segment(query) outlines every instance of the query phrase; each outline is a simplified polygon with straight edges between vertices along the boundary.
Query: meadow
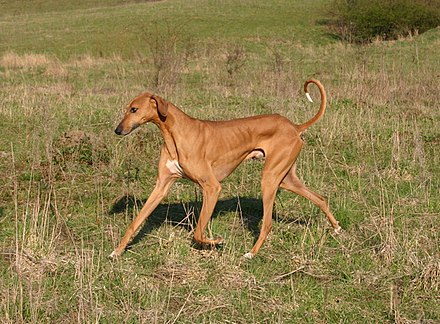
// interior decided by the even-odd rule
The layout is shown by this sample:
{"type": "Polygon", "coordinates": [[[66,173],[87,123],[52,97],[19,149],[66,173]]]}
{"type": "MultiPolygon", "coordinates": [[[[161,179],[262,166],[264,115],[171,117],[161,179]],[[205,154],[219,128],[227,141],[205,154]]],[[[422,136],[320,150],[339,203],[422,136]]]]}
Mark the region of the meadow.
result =
{"type": "MultiPolygon", "coordinates": [[[[331,1],[279,0],[197,0],[135,1],[106,0],[80,1],[41,0],[0,2],[0,323],[365,323],[436,323],[440,321],[440,111],[438,95],[440,91],[440,28],[419,35],[403,35],[398,41],[377,41],[365,46],[342,43],[323,26],[331,1]],[[273,231],[254,260],[242,258],[254,244],[261,223],[260,174],[264,162],[247,161],[222,183],[222,193],[208,230],[211,235],[225,238],[224,246],[214,249],[200,249],[191,239],[203,198],[200,189],[190,181],[180,180],[142,228],[125,254],[115,261],[107,259],[154,186],[162,137],[153,124],[141,128],[126,138],[113,133],[129,100],[146,89],[159,94],[192,116],[202,119],[222,120],[264,113],[280,113],[299,125],[315,114],[319,106],[307,102],[302,91],[303,82],[311,76],[320,80],[328,91],[328,107],[323,118],[304,134],[305,145],[298,162],[298,174],[310,188],[326,197],[344,232],[336,237],[322,212],[308,201],[283,190],[277,195],[273,231]]],[[[310,93],[318,100],[317,90],[310,93]]]]}

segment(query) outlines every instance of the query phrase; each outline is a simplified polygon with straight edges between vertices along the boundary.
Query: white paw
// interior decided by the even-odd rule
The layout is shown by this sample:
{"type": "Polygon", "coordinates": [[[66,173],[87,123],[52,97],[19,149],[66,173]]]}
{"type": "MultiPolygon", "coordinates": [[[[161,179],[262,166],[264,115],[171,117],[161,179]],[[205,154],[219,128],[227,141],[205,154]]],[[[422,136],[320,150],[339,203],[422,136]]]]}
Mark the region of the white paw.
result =
{"type": "Polygon", "coordinates": [[[250,259],[249,260],[253,258],[254,256],[254,254],[250,252],[249,252],[245,254],[244,253],[244,258],[246,259],[250,259]]]}
{"type": "Polygon", "coordinates": [[[342,228],[339,226],[338,228],[334,229],[334,233],[337,235],[338,235],[342,232],[342,228]]]}
{"type": "Polygon", "coordinates": [[[110,259],[116,259],[118,256],[116,252],[114,250],[109,256],[110,259]]]}

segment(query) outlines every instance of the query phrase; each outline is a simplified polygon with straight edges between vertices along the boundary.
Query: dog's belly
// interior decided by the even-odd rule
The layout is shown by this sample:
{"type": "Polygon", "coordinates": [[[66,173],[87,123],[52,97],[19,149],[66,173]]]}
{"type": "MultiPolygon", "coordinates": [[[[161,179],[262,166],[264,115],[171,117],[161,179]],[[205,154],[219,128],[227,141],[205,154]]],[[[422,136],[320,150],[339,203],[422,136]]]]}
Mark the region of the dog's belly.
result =
{"type": "Polygon", "coordinates": [[[255,159],[259,159],[264,158],[265,154],[263,150],[259,149],[255,149],[248,153],[243,153],[238,157],[231,158],[231,155],[225,155],[212,164],[213,171],[218,181],[220,182],[230,175],[244,160],[255,159]]]}

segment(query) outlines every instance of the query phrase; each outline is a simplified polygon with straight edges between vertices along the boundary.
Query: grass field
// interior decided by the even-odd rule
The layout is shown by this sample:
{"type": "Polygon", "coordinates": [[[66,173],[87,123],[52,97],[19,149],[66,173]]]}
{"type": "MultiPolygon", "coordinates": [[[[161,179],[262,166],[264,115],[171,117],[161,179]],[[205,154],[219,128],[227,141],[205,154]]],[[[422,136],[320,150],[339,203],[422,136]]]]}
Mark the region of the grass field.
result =
{"type": "Polygon", "coordinates": [[[115,323],[366,323],[436,323],[440,321],[440,154],[440,99],[440,29],[392,42],[377,42],[367,46],[346,45],[331,36],[320,22],[325,20],[329,1],[252,0],[80,1],[0,1],[0,280],[0,323],[87,323],[92,322],[115,323]],[[307,120],[317,111],[317,105],[308,103],[301,92],[303,82],[311,76],[320,79],[330,96],[325,117],[305,133],[306,143],[298,164],[299,175],[310,188],[326,196],[345,232],[335,237],[324,215],[308,201],[282,190],[277,196],[273,231],[257,256],[251,260],[243,259],[258,235],[262,212],[259,180],[263,162],[244,163],[223,184],[221,197],[209,227],[209,234],[226,238],[224,247],[205,251],[193,245],[192,234],[201,205],[201,190],[188,181],[179,181],[147,222],[126,253],[115,262],[107,259],[154,186],[161,138],[155,126],[144,126],[128,137],[118,137],[113,133],[127,101],[145,89],[157,92],[189,114],[202,119],[226,119],[271,112],[283,114],[298,124],[307,120]]]}

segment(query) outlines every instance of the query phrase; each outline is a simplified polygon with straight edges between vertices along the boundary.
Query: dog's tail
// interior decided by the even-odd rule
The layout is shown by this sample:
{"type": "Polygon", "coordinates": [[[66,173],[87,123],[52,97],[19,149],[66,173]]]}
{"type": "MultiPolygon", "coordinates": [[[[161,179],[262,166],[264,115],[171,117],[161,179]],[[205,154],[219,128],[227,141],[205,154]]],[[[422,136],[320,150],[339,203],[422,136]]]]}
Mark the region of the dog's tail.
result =
{"type": "Polygon", "coordinates": [[[322,84],[318,80],[314,79],[310,79],[305,82],[304,87],[304,91],[308,100],[311,102],[313,102],[310,95],[307,90],[307,88],[310,83],[314,83],[319,89],[321,97],[321,102],[319,110],[315,116],[311,119],[305,123],[297,126],[298,130],[302,132],[308,128],[321,118],[325,111],[326,107],[326,102],[327,98],[325,90],[322,84]]]}

